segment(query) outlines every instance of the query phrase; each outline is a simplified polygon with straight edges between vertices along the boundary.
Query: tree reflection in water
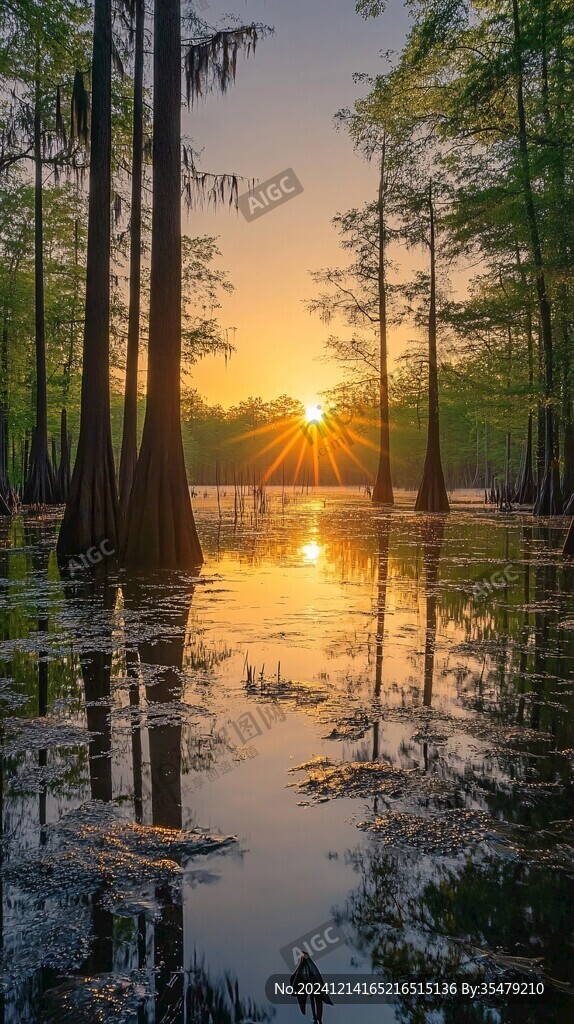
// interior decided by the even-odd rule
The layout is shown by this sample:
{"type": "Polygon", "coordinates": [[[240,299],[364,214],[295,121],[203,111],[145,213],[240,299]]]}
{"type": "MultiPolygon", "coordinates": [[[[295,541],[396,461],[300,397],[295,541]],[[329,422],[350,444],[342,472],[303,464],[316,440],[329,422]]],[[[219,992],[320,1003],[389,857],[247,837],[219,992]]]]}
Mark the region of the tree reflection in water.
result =
{"type": "MultiPolygon", "coordinates": [[[[210,769],[219,752],[210,740],[216,714],[236,716],[236,701],[261,701],[261,685],[238,689],[245,638],[261,665],[268,657],[260,641],[281,658],[281,677],[271,685],[293,722],[314,730],[302,754],[315,755],[314,734],[328,756],[299,789],[309,795],[305,832],[297,836],[312,869],[313,848],[348,849],[336,807],[310,806],[342,797],[353,798],[364,846],[347,854],[361,884],[348,872],[333,897],[355,945],[379,973],[399,979],[406,972],[564,980],[572,932],[565,913],[571,899],[567,820],[571,813],[572,685],[574,666],[573,570],[553,556],[553,532],[527,523],[457,513],[448,520],[375,510],[367,522],[362,506],[344,501],[331,510],[312,502],[267,518],[263,530],[241,536],[214,517],[213,551],[219,543],[221,584],[198,587],[194,579],[106,580],[90,573],[59,583],[42,538],[13,521],[1,567],[2,698],[22,722],[8,737],[8,754],[1,750],[4,977],[12,970],[3,1010],[5,1024],[57,1021],[61,1024],[92,1024],[98,1006],[111,1024],[128,1014],[143,1024],[266,1019],[267,1013],[242,999],[226,953],[213,971],[200,951],[227,922],[226,885],[235,868],[221,860],[221,885],[206,891],[186,885],[182,907],[182,878],[194,862],[186,845],[168,837],[188,835],[187,772],[210,769]],[[479,598],[475,584],[509,564],[515,572],[479,598]],[[300,548],[316,537],[317,560],[305,563],[300,548]],[[273,610],[277,621],[262,638],[257,632],[273,610]],[[184,912],[192,942],[183,941],[184,912]],[[195,912],[209,906],[209,921],[195,912]]],[[[408,1021],[488,1021],[488,1008],[460,1004],[417,1008],[403,1000],[398,1013],[408,1021]]],[[[541,1004],[500,1006],[500,1021],[568,1019],[563,995],[547,980],[549,995],[541,1004]]],[[[267,775],[242,792],[254,839],[248,860],[262,856],[261,807],[253,797],[269,788],[267,775]]],[[[191,799],[211,813],[212,799],[229,800],[238,777],[232,773],[191,799]]],[[[281,788],[289,733],[276,732],[266,752],[281,788]]],[[[257,933],[257,914],[245,922],[247,943],[257,933]]],[[[256,904],[258,871],[247,896],[256,904]]],[[[288,842],[284,870],[292,871],[288,842]]]]}
{"type": "MultiPolygon", "coordinates": [[[[353,943],[373,970],[390,980],[488,981],[544,982],[543,1010],[533,997],[519,1002],[500,996],[465,1001],[440,997],[423,1001],[397,996],[398,1018],[406,1024],[425,1024],[431,1018],[448,1024],[486,1024],[498,1019],[508,1024],[546,1021],[561,1024],[571,1017],[572,997],[567,991],[571,973],[573,882],[567,871],[555,870],[541,858],[509,849],[493,850],[489,841],[449,843],[446,833],[433,854],[431,832],[425,838],[424,826],[397,839],[386,838],[381,825],[379,839],[346,854],[361,880],[337,916],[338,923],[352,927],[353,943]]],[[[530,689],[530,728],[540,729],[549,675],[558,669],[552,655],[559,616],[548,612],[546,596],[558,592],[555,566],[536,564],[534,574],[533,670],[530,689]]],[[[421,685],[423,707],[431,708],[432,702],[438,611],[440,604],[439,569],[445,523],[437,517],[421,522],[426,617],[424,655],[421,685]]],[[[375,696],[380,697],[382,686],[384,614],[386,599],[388,534],[379,532],[378,601],[375,696]]],[[[531,531],[523,531],[523,617],[518,672],[526,673],[529,654],[530,621],[531,531]]],[[[493,811],[513,819],[515,795],[505,798],[496,785],[488,799],[493,811]]],[[[373,761],[381,755],[377,720],[374,726],[373,761]]],[[[523,722],[526,702],[523,694],[517,701],[517,721],[523,722]]],[[[567,816],[567,805],[557,802],[553,809],[554,817],[567,816]]],[[[422,741],[422,752],[427,772],[430,766],[427,740],[422,741]]],[[[524,692],[524,682],[512,675],[512,683],[524,692]]],[[[379,798],[373,800],[373,820],[379,812],[379,798]]],[[[502,674],[498,681],[503,694],[508,684],[502,674]]],[[[532,816],[522,813],[522,821],[532,825],[532,816]]],[[[505,656],[500,663],[508,672],[509,658],[505,656]]],[[[383,819],[393,822],[393,809],[383,819]]],[[[553,842],[561,841],[559,827],[553,842]]],[[[544,816],[547,828],[552,814],[544,816]]]]}
{"type": "MultiPolygon", "coordinates": [[[[173,870],[174,859],[184,870],[192,850],[182,829],[182,723],[179,703],[182,693],[182,662],[193,589],[189,581],[162,581],[160,601],[157,581],[130,580],[121,586],[101,570],[62,579],[70,626],[79,624],[76,638],[88,731],[87,758],[90,797],[75,846],[73,816],[67,816],[70,845],[64,856],[76,858],[70,891],[61,890],[62,908],[56,890],[42,902],[55,925],[60,920],[61,948],[55,952],[65,970],[45,966],[10,995],[9,1021],[39,1020],[61,1024],[88,1024],[99,1018],[111,1022],[136,1018],[140,1024],[179,1024],[185,1018],[191,1024],[208,1019],[218,1024],[247,1020],[267,1021],[270,1014],[240,996],[237,980],[231,972],[212,978],[208,965],[194,952],[186,963],[183,936],[182,876],[173,870]],[[147,826],[157,833],[156,845],[168,840],[163,862],[152,851],[141,863],[144,874],[141,886],[114,874],[116,864],[122,874],[130,850],[109,831],[100,835],[98,822],[107,822],[98,809],[109,805],[112,823],[117,809],[111,758],[119,755],[113,744],[112,720],[115,653],[121,638],[117,620],[123,597],[125,614],[125,654],[131,723],[134,817],[142,823],[149,810],[147,826]],[[78,905],[88,909],[89,949],[74,970],[72,949],[66,950],[65,908],[78,884],[78,905]],[[83,846],[93,834],[93,878],[102,877],[101,883],[89,891],[90,864],[82,862],[83,846]],[[141,756],[144,747],[149,750],[149,777],[141,756]],[[140,701],[140,679],[145,678],[145,703],[140,701]],[[134,909],[122,908],[122,890],[134,909]],[[145,713],[146,743],[142,742],[142,717],[145,713]],[[145,792],[144,777],[152,782],[149,797],[145,792]]],[[[39,638],[37,706],[40,717],[49,714],[48,657],[39,638]]],[[[47,559],[37,547],[34,534],[26,538],[33,552],[33,570],[47,587],[47,559]]],[[[42,831],[46,825],[46,786],[41,773],[39,820],[42,831]]],[[[43,604],[38,613],[38,633],[49,636],[47,616],[43,604]]],[[[41,860],[39,880],[29,879],[33,891],[43,892],[41,860]]],[[[47,766],[47,750],[40,748],[40,769],[47,766]]],[[[3,995],[0,1005],[4,1024],[6,1003],[3,995]]],[[[4,764],[0,760],[0,780],[4,780],[4,764]]],[[[49,865],[53,847],[46,847],[49,865]]],[[[200,934],[193,945],[201,948],[200,934]]]]}
{"type": "MultiPolygon", "coordinates": [[[[176,581],[173,592],[168,595],[162,585],[163,600],[158,600],[158,588],[153,582],[131,579],[124,586],[125,607],[128,612],[135,610],[145,618],[153,608],[154,622],[154,640],[137,641],[140,663],[156,667],[152,685],[146,686],[149,728],[148,732],[151,784],[151,823],[155,828],[182,830],[181,750],[182,727],[179,712],[169,710],[169,704],[180,701],[182,686],[181,676],[187,624],[193,595],[193,585],[186,588],[176,581]],[[154,723],[150,710],[155,702],[162,705],[163,717],[170,717],[170,722],[154,723]]],[[[160,912],[153,925],[153,965],[155,996],[155,1024],[166,1024],[183,1018],[184,984],[183,912],[181,891],[174,893],[172,885],[165,883],[156,886],[155,893],[160,912]]],[[[132,741],[138,731],[132,729],[132,741]]],[[[141,749],[141,740],[133,750],[141,749]]]]}

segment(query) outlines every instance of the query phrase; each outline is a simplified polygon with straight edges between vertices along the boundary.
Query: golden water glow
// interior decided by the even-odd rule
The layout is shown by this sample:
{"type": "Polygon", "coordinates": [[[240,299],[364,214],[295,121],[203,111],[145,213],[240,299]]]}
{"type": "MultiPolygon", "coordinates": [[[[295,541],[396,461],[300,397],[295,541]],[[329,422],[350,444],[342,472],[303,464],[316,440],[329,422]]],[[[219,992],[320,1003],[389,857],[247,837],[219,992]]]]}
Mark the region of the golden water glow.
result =
{"type": "Polygon", "coordinates": [[[309,563],[316,563],[320,555],[322,550],[315,540],[304,544],[301,548],[301,552],[304,562],[309,563]]]}

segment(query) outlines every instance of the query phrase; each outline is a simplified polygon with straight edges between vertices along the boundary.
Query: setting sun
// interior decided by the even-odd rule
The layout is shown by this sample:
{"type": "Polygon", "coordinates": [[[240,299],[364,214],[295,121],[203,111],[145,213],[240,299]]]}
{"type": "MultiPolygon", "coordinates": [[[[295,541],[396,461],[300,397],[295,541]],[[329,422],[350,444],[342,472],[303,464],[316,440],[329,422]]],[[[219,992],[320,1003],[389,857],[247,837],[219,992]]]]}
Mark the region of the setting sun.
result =
{"type": "Polygon", "coordinates": [[[317,404],[313,404],[306,407],[305,416],[307,423],[319,423],[323,418],[322,407],[317,404]]]}

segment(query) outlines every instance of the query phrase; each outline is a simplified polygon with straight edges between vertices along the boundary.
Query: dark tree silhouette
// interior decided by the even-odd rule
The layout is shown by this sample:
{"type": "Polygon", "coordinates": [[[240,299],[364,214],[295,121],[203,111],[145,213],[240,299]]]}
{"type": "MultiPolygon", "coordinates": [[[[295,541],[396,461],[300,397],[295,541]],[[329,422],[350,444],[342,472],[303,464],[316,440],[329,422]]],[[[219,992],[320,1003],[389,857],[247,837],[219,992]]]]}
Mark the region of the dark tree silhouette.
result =
{"type": "Polygon", "coordinates": [[[512,6],[513,16],[514,52],[516,79],[516,90],[522,182],[526,216],[529,230],[535,273],[541,336],[544,356],[545,394],[546,401],[545,418],[545,468],[534,509],[536,515],[562,514],[562,500],[558,454],[558,435],[554,421],[555,413],[553,402],[554,387],[553,378],[553,340],[551,304],[547,288],[538,218],[534,202],[524,95],[523,44],[518,0],[513,0],[512,6]]]}
{"type": "Polygon", "coordinates": [[[386,296],[385,255],[385,211],[384,207],[385,185],[385,167],[386,145],[383,139],[378,204],[379,246],[378,273],[379,324],[380,361],[379,400],[380,431],[379,462],[372,497],[374,503],[394,504],[390,461],[389,410],[387,357],[387,319],[386,296]]]}
{"type": "Polygon", "coordinates": [[[185,467],[180,420],[181,326],[181,178],[180,157],[181,135],[181,32],[179,0],[158,0],[155,10],[154,45],[154,102],[152,239],[147,403],[141,447],[130,498],[123,551],[126,564],[135,567],[197,567],[204,561],[194,521],[185,467]]]}
{"type": "Polygon", "coordinates": [[[130,219],[130,274],[129,311],[123,427],[119,475],[119,492],[122,517],[126,515],[137,462],[137,418],[138,372],[141,278],[142,194],[143,158],[143,95],[144,61],[145,9],[144,0],[135,0],[133,115],[131,206],[130,219]]]}
{"type": "Polygon", "coordinates": [[[437,513],[449,511],[449,502],[445,484],[440,451],[439,405],[438,382],[437,349],[436,282],[435,223],[432,181],[429,185],[428,200],[429,214],[430,282],[430,297],[428,331],[429,351],[428,408],[428,426],[427,447],[422,479],[415,505],[415,511],[420,511],[437,513]]]}
{"type": "MultiPolygon", "coordinates": [[[[154,706],[164,707],[181,699],[181,679],[186,631],[194,589],[176,584],[164,593],[171,599],[158,602],[158,588],[128,577],[124,589],[126,607],[153,621],[154,642],[144,640],[136,644],[142,664],[158,666],[153,685],[146,687],[147,706],[150,717],[148,732],[151,785],[151,813],[153,826],[160,829],[181,831],[182,827],[182,722],[176,709],[165,723],[153,721],[154,706]]],[[[176,1019],[184,997],[183,954],[183,909],[179,895],[175,897],[169,881],[156,885],[155,891],[161,913],[154,925],[154,953],[156,972],[155,1020],[160,1024],[165,1024],[176,1019]]],[[[132,749],[134,773],[134,795],[137,813],[138,798],[141,804],[141,738],[135,715],[132,733],[132,749]]],[[[136,650],[131,650],[129,654],[131,669],[130,703],[133,708],[139,706],[139,685],[136,650]]]]}
{"type": "Polygon", "coordinates": [[[526,505],[530,504],[534,501],[535,491],[535,487],[533,471],[533,413],[529,412],[528,418],[526,448],[525,449],[524,459],[516,489],[515,501],[520,505],[526,505]]]}
{"type": "MultiPolygon", "coordinates": [[[[112,665],[112,634],[110,624],[105,625],[101,649],[82,651],[80,660],[86,707],[86,719],[90,737],[88,753],[91,799],[109,802],[113,799],[112,768],[111,683],[112,665]]],[[[116,585],[102,572],[80,574],[77,581],[70,578],[66,570],[61,568],[61,575],[64,582],[64,592],[72,607],[78,603],[93,609],[95,615],[114,607],[117,594],[116,585]]]]}
{"type": "Polygon", "coordinates": [[[46,351],[45,326],[44,277],[43,214],[43,169],[40,64],[41,57],[39,44],[36,48],[36,75],[34,99],[34,131],[35,207],[35,250],[34,255],[35,277],[35,341],[36,363],[36,414],[23,500],[25,504],[48,504],[54,501],[55,483],[48,448],[46,351]]]}
{"type": "MultiPolygon", "coordinates": [[[[527,505],[534,503],[536,491],[533,468],[534,455],[533,436],[533,411],[529,409],[528,417],[526,447],[519,477],[516,487],[515,501],[519,504],[527,505]]],[[[525,315],[527,338],[528,362],[528,373],[529,389],[534,390],[534,351],[533,320],[530,291],[527,284],[527,279],[522,263],[519,245],[516,249],[517,263],[523,288],[526,296],[526,311],[525,315]]]]}
{"type": "Polygon", "coordinates": [[[64,407],[61,411],[60,438],[60,459],[56,482],[56,500],[62,503],[66,503],[69,492],[70,484],[70,444],[67,429],[67,412],[64,407]]]}
{"type": "MultiPolygon", "coordinates": [[[[182,445],[180,411],[181,335],[181,33],[179,0],[158,0],[155,11],[154,40],[154,103],[152,237],[146,414],[141,445],[130,499],[122,550],[126,565],[135,568],[196,568],[204,561],[192,511],[182,445]]],[[[253,53],[258,38],[269,30],[254,24],[186,41],[185,73],[188,102],[216,88],[223,94],[235,78],[238,52],[253,53]]],[[[209,196],[217,205],[229,193],[230,205],[237,199],[237,180],[235,176],[198,174],[187,157],[186,196],[197,192],[200,202],[211,182],[209,196]]]]}
{"type": "Polygon", "coordinates": [[[111,219],[111,86],[112,30],[111,0],[95,0],[92,72],[91,152],[86,295],[80,426],[77,452],[66,509],[58,540],[58,554],[64,557],[81,553],[105,540],[115,548],[117,543],[117,496],[110,422],[109,369],[110,251],[111,219]]]}

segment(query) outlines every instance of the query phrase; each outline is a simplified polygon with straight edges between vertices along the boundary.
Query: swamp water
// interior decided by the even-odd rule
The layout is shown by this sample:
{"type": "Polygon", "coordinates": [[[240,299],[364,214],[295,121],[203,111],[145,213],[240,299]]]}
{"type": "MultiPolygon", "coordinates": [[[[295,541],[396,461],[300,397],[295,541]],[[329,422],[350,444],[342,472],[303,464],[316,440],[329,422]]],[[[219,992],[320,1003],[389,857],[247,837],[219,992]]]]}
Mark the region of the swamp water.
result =
{"type": "Polygon", "coordinates": [[[449,517],[416,516],[401,503],[391,512],[373,509],[365,497],[341,490],[296,494],[272,489],[269,512],[233,523],[233,495],[223,496],[221,520],[213,491],[193,501],[206,560],[200,575],[127,579],[108,562],[61,579],[54,552],[58,519],[31,517],[0,522],[1,951],[0,1022],[194,1024],[303,1019],[295,1002],[271,1006],[264,991],[270,975],[289,972],[280,950],[333,919],[346,940],[315,961],[323,975],[374,974],[386,980],[543,984],[544,993],[518,1001],[500,994],[470,999],[397,995],[385,1003],[325,1006],[323,1022],[563,1022],[574,1020],[572,981],[574,860],[572,814],[574,643],[574,568],[560,557],[565,522],[535,523],[531,517],[503,516],[459,501],[449,517]]]}

